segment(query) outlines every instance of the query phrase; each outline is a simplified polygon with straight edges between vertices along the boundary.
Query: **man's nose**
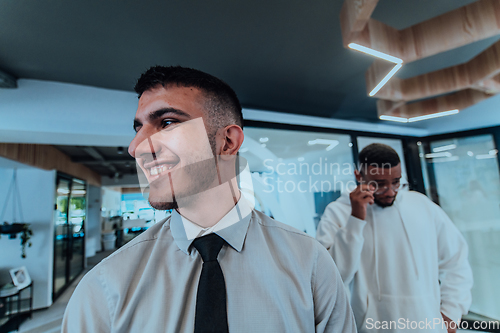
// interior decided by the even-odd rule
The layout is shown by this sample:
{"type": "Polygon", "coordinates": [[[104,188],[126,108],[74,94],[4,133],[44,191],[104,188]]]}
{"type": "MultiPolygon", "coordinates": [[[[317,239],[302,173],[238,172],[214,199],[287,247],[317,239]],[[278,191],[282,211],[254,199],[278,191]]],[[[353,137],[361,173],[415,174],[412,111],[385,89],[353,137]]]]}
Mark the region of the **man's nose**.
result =
{"type": "Polygon", "coordinates": [[[144,131],[143,133],[137,133],[135,137],[132,141],[129,146],[128,151],[131,156],[135,158],[139,158],[147,156],[155,156],[161,150],[161,146],[158,141],[159,141],[155,136],[156,133],[153,133],[144,131]]]}
{"type": "Polygon", "coordinates": [[[396,195],[397,191],[398,190],[393,190],[395,189],[391,186],[386,187],[388,188],[386,193],[384,194],[387,196],[391,196],[391,197],[396,195]]]}

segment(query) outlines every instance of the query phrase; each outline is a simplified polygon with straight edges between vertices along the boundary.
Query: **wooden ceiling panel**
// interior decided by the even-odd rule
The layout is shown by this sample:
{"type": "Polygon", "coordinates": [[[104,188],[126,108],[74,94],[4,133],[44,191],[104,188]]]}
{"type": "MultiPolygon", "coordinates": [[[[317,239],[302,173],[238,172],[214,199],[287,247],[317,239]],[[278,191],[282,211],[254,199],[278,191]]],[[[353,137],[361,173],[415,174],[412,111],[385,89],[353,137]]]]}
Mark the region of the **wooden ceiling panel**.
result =
{"type": "Polygon", "coordinates": [[[353,42],[402,59],[406,63],[427,57],[500,34],[500,0],[481,0],[402,30],[398,30],[376,20],[357,17],[356,13],[372,12],[377,1],[346,0],[340,16],[344,47],[353,42]],[[348,18],[344,16],[352,12],[345,9],[351,7],[356,3],[366,6],[366,10],[360,8],[348,18]],[[348,30],[350,26],[355,26],[357,30],[348,30]],[[348,23],[358,18],[354,23],[348,23]],[[363,24],[363,30],[359,29],[363,24]]]}
{"type": "MultiPolygon", "coordinates": [[[[356,35],[363,31],[375,8],[379,0],[353,0],[351,1],[345,1],[341,10],[340,17],[340,21],[342,32],[343,39],[344,43],[347,41],[351,41],[356,35]]],[[[347,47],[347,44],[344,45],[347,47]]]]}
{"type": "Polygon", "coordinates": [[[480,102],[492,96],[492,95],[479,91],[471,89],[467,89],[451,94],[421,101],[405,104],[398,106],[395,102],[379,100],[377,103],[378,111],[379,116],[383,115],[408,118],[432,114],[456,109],[461,110],[480,102]]]}
{"type": "Polygon", "coordinates": [[[480,40],[500,34],[500,22],[498,13],[500,12],[500,1],[496,0],[481,0],[471,4],[457,9],[400,31],[400,41],[402,45],[402,52],[401,57],[405,62],[409,62],[424,58],[480,40]]]}
{"type": "Polygon", "coordinates": [[[499,94],[500,92],[500,75],[495,75],[497,76],[480,81],[477,82],[471,86],[471,88],[491,94],[499,94]]]}
{"type": "MultiPolygon", "coordinates": [[[[374,2],[348,0],[344,2],[345,13],[349,12],[354,17],[359,18],[356,22],[356,30],[346,31],[350,26],[342,25],[344,44],[354,43],[400,58],[406,63],[427,57],[500,34],[500,0],[480,0],[405,29],[397,30],[381,22],[366,17],[366,13],[374,10],[374,2]],[[365,10],[354,5],[365,6],[365,10]],[[364,30],[359,29],[364,22],[364,30]],[[356,7],[356,11],[349,10],[356,7]]],[[[463,109],[500,92],[500,42],[497,42],[471,60],[465,63],[406,79],[392,78],[374,96],[380,99],[377,103],[378,114],[405,117],[412,117],[456,109],[463,109]],[[420,101],[408,104],[409,101],[420,101]]],[[[365,74],[367,95],[383,80],[395,64],[376,59],[365,74]]]]}
{"type": "MultiPolygon", "coordinates": [[[[411,101],[445,94],[465,89],[472,88],[487,92],[493,93],[498,90],[498,85],[495,81],[491,79],[500,73],[500,40],[471,60],[463,64],[454,66],[406,79],[392,78],[389,83],[385,86],[377,93],[376,97],[394,101],[411,101]]],[[[388,71],[382,66],[375,61],[367,73],[367,90],[371,91],[372,88],[385,76],[388,71]]]]}

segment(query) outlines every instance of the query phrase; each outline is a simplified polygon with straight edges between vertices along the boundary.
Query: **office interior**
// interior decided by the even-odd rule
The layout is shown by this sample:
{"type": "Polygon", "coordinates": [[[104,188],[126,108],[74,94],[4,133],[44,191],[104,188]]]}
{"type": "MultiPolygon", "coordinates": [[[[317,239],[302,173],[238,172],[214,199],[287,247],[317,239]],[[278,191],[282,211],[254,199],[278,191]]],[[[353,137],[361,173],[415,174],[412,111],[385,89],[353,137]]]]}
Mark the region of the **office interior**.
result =
{"type": "MultiPolygon", "coordinates": [[[[200,69],[223,79],[236,91],[243,108],[245,139],[239,153],[249,164],[257,209],[314,237],[319,220],[326,206],[352,185],[360,149],[376,141],[393,147],[402,158],[403,178],[412,190],[421,192],[442,207],[466,239],[474,277],[473,300],[468,318],[500,321],[500,241],[500,174],[498,148],[500,144],[500,10],[497,0],[393,0],[365,1],[372,6],[364,16],[349,7],[354,0],[317,1],[215,2],[83,2],[5,2],[0,5],[0,215],[1,223],[26,223],[32,233],[23,251],[22,232],[0,235],[0,285],[8,284],[12,268],[25,267],[32,282],[31,304],[23,300],[20,315],[32,308],[32,315],[50,309],[87,269],[89,258],[112,252],[170,213],[151,209],[139,186],[135,161],[126,150],[134,135],[132,124],[138,101],[133,89],[137,77],[151,65],[179,65],[200,69]],[[355,48],[358,44],[391,56],[388,60],[355,48]],[[408,30],[417,36],[413,53],[409,52],[408,30]],[[372,28],[370,41],[362,35],[372,28]],[[466,18],[470,28],[463,31],[466,18]]],[[[0,310],[1,324],[10,318],[0,310]]],[[[23,318],[20,331],[31,319],[23,318]]]]}

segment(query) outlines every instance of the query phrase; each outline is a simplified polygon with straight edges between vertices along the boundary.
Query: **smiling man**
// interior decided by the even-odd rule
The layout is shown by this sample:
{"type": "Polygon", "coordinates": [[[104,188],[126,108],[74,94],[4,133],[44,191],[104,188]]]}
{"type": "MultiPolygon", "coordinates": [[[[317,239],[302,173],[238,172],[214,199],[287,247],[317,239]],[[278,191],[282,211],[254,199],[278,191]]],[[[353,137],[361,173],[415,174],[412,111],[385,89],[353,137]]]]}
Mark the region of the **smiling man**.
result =
{"type": "Polygon", "coordinates": [[[251,198],[245,200],[238,187],[238,179],[248,172],[247,163],[236,155],[244,139],[241,106],[233,90],[224,82],[208,74],[190,68],[157,66],[150,69],[138,80],[136,91],[139,95],[139,104],[134,122],[136,135],[129,148],[129,153],[136,158],[140,183],[152,207],[162,210],[172,210],[171,216],[155,225],[104,260],[84,277],[72,296],[64,317],[62,332],[356,332],[354,319],[339,273],[327,251],[314,239],[253,209],[251,198]]]}
{"type": "Polygon", "coordinates": [[[455,332],[462,315],[467,313],[471,303],[472,272],[468,262],[468,249],[465,240],[441,208],[420,193],[404,190],[407,185],[402,178],[401,164],[398,154],[389,146],[375,143],[364,148],[359,154],[360,166],[355,173],[359,186],[351,192],[346,192],[336,201],[328,205],[318,226],[317,238],[329,251],[337,265],[345,284],[351,292],[351,300],[359,332],[455,332]]]}

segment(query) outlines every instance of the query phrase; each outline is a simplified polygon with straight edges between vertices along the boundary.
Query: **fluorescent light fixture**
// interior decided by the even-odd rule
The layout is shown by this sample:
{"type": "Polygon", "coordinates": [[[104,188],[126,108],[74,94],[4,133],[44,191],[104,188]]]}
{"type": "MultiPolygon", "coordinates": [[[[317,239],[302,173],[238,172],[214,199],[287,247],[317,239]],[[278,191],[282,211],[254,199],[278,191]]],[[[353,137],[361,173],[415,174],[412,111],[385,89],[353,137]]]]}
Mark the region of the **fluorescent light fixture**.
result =
{"type": "MultiPolygon", "coordinates": [[[[488,154],[480,154],[475,156],[477,160],[478,159],[485,159],[496,158],[498,153],[498,151],[497,149],[493,149],[489,151],[488,154]]],[[[470,156],[472,156],[471,154],[470,156]]]]}
{"type": "Polygon", "coordinates": [[[459,156],[455,155],[455,156],[443,158],[434,159],[433,158],[432,163],[435,163],[450,162],[459,160],[459,156]]]}
{"type": "Polygon", "coordinates": [[[474,153],[472,151],[468,151],[467,154],[467,155],[472,157],[473,155],[474,157],[474,153]]]}
{"type": "MultiPolygon", "coordinates": [[[[451,110],[427,115],[409,118],[391,116],[383,115],[379,116],[379,119],[384,120],[399,122],[405,123],[410,122],[414,122],[429,119],[446,116],[455,114],[459,113],[459,109],[454,109],[456,110],[451,110]]],[[[456,148],[456,144],[455,147],[446,149],[447,150],[456,148]]],[[[433,151],[437,152],[437,149],[433,151]]],[[[438,147],[439,148],[434,148],[436,149],[440,148],[438,147]]],[[[448,145],[451,146],[453,145],[448,145]]]]}
{"type": "Polygon", "coordinates": [[[413,122],[425,120],[435,118],[440,117],[457,114],[459,113],[459,110],[458,109],[454,109],[454,110],[445,111],[432,114],[425,115],[423,116],[413,117],[408,119],[408,122],[413,122]]]}
{"type": "Polygon", "coordinates": [[[452,154],[449,152],[440,152],[436,153],[433,153],[425,154],[425,157],[427,158],[431,158],[448,157],[452,157],[452,154]]]}
{"type": "Polygon", "coordinates": [[[246,148],[242,148],[238,151],[241,153],[244,153],[249,151],[249,149],[245,147],[246,148]]]}
{"type": "Polygon", "coordinates": [[[402,66],[403,60],[401,59],[384,53],[364,46],[355,43],[351,43],[347,46],[352,49],[390,62],[396,64],[396,65],[381,81],[369,94],[369,96],[373,96],[389,81],[402,66]]]}
{"type": "Polygon", "coordinates": [[[305,160],[304,157],[299,157],[298,160],[299,161],[301,162],[305,160]]]}
{"type": "Polygon", "coordinates": [[[476,155],[476,157],[475,155],[476,159],[485,159],[496,158],[496,155],[487,154],[483,154],[481,155],[476,155]]]}
{"type": "Polygon", "coordinates": [[[399,58],[389,55],[379,51],[374,50],[370,48],[369,48],[355,43],[352,43],[348,44],[349,49],[350,48],[376,57],[396,64],[402,64],[403,60],[399,58]]]}
{"type": "Polygon", "coordinates": [[[326,150],[329,151],[336,147],[339,143],[339,141],[338,140],[320,139],[314,139],[316,140],[312,140],[308,141],[308,145],[314,145],[318,144],[327,145],[326,150]]]}
{"type": "Polygon", "coordinates": [[[395,74],[402,66],[402,64],[396,64],[396,66],[382,79],[379,83],[369,94],[369,96],[374,96],[395,74]]]}
{"type": "Polygon", "coordinates": [[[81,195],[86,194],[86,191],[84,190],[74,190],[70,193],[77,195],[81,195]]]}
{"type": "Polygon", "coordinates": [[[452,144],[448,145],[442,146],[434,148],[433,147],[433,152],[440,152],[448,150],[456,149],[457,148],[456,144],[452,144]]]}
{"type": "Polygon", "coordinates": [[[269,138],[267,137],[262,137],[258,140],[262,143],[264,143],[269,141],[269,138]]]}
{"type": "Polygon", "coordinates": [[[382,115],[378,118],[382,120],[383,120],[399,122],[406,123],[408,122],[408,118],[398,117],[392,116],[382,115]]]}

